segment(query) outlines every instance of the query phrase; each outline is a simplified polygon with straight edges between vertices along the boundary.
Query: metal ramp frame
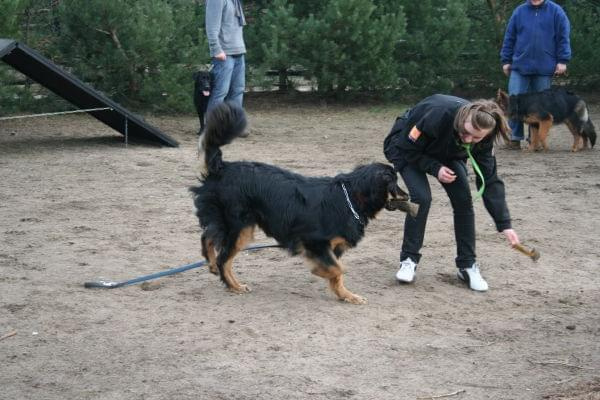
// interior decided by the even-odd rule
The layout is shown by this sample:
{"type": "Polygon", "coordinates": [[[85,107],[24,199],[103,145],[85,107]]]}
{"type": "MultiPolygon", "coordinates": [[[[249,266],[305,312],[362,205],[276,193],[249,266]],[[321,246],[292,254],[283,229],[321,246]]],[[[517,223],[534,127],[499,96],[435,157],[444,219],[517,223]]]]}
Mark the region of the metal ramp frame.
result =
{"type": "Polygon", "coordinates": [[[130,138],[139,140],[157,142],[161,145],[177,147],[178,142],[146,122],[142,118],[131,112],[61,68],[29,47],[12,39],[0,39],[0,59],[18,71],[29,77],[79,108],[85,110],[89,109],[110,108],[103,110],[87,111],[90,115],[124,135],[126,140],[130,138]]]}

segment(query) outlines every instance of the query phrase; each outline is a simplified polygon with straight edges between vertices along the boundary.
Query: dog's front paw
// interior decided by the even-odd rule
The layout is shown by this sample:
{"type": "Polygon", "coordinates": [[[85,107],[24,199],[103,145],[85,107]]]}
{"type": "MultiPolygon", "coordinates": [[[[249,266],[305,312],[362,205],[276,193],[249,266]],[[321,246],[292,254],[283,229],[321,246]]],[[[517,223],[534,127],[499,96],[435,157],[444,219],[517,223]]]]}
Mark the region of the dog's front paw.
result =
{"type": "Polygon", "coordinates": [[[367,299],[361,296],[352,294],[351,296],[346,297],[343,299],[344,301],[349,303],[358,305],[362,305],[367,303],[367,299]]]}
{"type": "Polygon", "coordinates": [[[251,292],[251,288],[244,284],[243,284],[236,287],[230,287],[229,290],[234,293],[239,294],[243,294],[251,292]]]}
{"type": "Polygon", "coordinates": [[[215,275],[219,275],[219,271],[216,265],[211,265],[213,264],[209,265],[209,271],[210,273],[215,275]]]}

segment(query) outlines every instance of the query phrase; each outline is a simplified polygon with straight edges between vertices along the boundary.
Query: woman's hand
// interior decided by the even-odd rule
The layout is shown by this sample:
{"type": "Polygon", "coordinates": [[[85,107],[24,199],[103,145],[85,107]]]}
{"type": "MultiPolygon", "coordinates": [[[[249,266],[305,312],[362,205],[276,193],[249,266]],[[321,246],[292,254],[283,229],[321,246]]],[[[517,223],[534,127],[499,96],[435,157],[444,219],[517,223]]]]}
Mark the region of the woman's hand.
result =
{"type": "Polygon", "coordinates": [[[513,246],[520,243],[519,238],[516,232],[512,229],[506,229],[501,232],[505,235],[511,246],[513,246]]]}
{"type": "Polygon", "coordinates": [[[454,171],[447,167],[443,166],[439,169],[437,177],[440,182],[445,183],[452,183],[456,178],[454,171]]]}

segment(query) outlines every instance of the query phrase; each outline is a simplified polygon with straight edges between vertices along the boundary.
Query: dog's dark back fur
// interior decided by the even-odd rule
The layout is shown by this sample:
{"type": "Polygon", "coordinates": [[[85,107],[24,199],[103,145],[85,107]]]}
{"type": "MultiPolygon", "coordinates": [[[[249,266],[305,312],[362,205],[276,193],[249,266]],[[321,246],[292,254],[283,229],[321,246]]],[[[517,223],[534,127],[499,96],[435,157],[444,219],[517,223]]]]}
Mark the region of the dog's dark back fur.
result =
{"type": "Polygon", "coordinates": [[[200,128],[198,132],[200,134],[205,128],[205,118],[208,104],[212,87],[210,73],[206,71],[198,71],[193,74],[194,86],[193,99],[200,123],[200,128]],[[207,96],[204,92],[208,92],[207,96]]]}
{"type": "Polygon", "coordinates": [[[542,120],[546,120],[552,118],[554,123],[558,124],[567,122],[572,126],[576,133],[589,140],[592,147],[596,144],[596,134],[594,126],[589,116],[589,112],[585,101],[577,95],[563,88],[552,88],[540,92],[528,93],[508,96],[499,90],[496,101],[504,111],[508,118],[524,121],[532,116],[542,120]]]}

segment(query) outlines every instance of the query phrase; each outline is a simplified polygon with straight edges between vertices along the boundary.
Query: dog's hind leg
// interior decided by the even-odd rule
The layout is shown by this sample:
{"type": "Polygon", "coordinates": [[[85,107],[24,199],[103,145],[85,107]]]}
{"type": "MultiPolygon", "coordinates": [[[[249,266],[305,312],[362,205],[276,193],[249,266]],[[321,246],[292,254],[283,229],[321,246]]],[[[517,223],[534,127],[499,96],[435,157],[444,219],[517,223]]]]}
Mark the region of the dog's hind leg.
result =
{"type": "Polygon", "coordinates": [[[344,268],[334,255],[328,245],[325,244],[316,248],[313,246],[308,246],[305,255],[313,266],[311,270],[313,274],[321,277],[329,281],[329,286],[339,299],[354,304],[366,304],[366,299],[349,291],[344,285],[343,280],[343,272],[344,268]]]}
{"type": "Polygon", "coordinates": [[[566,120],[565,123],[569,130],[573,136],[573,144],[571,150],[572,152],[576,152],[582,147],[587,147],[587,141],[584,139],[574,123],[570,120],[566,120]],[[580,143],[583,139],[583,146],[580,146],[580,143]]]}
{"type": "Polygon", "coordinates": [[[217,267],[216,258],[216,250],[214,244],[212,240],[206,237],[206,234],[203,233],[201,238],[202,248],[202,254],[204,258],[208,261],[209,265],[209,270],[212,274],[219,275],[219,272],[217,267]]]}
{"type": "Polygon", "coordinates": [[[233,260],[238,253],[245,248],[245,246],[253,240],[254,226],[243,228],[238,234],[229,237],[217,257],[217,265],[221,279],[230,291],[237,293],[242,293],[249,292],[250,288],[246,285],[240,284],[233,271],[233,260]]]}

